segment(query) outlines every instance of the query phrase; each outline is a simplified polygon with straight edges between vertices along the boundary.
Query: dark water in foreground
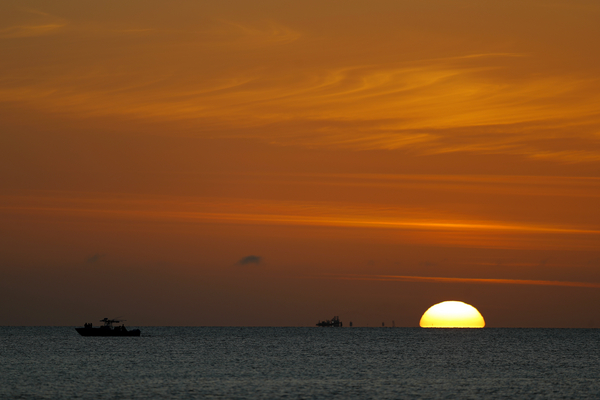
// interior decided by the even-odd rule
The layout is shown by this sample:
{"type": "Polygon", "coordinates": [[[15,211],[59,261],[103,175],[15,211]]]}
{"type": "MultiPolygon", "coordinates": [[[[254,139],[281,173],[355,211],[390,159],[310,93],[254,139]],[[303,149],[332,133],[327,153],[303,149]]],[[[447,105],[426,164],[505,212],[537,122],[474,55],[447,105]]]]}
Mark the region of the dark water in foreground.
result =
{"type": "Polygon", "coordinates": [[[600,398],[600,330],[572,329],[516,329],[428,330],[417,328],[221,328],[143,327],[140,338],[81,338],[72,327],[0,327],[0,398],[37,399],[122,399],[216,398],[239,399],[279,398],[354,398],[359,399],[434,398],[600,398]]]}

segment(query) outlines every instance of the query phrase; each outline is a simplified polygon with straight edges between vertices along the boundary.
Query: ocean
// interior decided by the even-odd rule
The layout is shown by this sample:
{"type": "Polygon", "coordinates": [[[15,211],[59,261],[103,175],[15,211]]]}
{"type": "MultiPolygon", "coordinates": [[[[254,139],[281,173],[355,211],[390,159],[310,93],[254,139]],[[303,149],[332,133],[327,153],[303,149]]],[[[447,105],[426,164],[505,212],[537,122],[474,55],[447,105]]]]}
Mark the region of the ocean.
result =
{"type": "Polygon", "coordinates": [[[498,399],[502,398],[543,399],[600,399],[600,329],[511,329],[322,328],[141,327],[142,337],[80,337],[73,327],[0,327],[0,399],[378,399],[498,399]]]}

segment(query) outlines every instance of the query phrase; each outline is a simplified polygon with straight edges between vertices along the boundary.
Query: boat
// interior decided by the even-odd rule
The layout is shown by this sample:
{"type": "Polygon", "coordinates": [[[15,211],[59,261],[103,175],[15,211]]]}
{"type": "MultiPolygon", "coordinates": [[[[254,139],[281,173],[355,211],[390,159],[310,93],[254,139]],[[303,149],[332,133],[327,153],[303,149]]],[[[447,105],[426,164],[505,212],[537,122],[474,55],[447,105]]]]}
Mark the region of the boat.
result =
{"type": "Polygon", "coordinates": [[[75,328],[78,333],[82,336],[140,336],[141,332],[139,329],[127,330],[123,324],[119,326],[113,326],[113,324],[117,324],[122,322],[125,320],[111,319],[105,318],[99,321],[104,323],[98,327],[93,327],[92,323],[85,323],[83,328],[75,328]]]}
{"type": "Polygon", "coordinates": [[[321,327],[342,327],[343,323],[339,321],[339,316],[334,316],[331,320],[319,321],[316,325],[316,326],[321,327]]]}

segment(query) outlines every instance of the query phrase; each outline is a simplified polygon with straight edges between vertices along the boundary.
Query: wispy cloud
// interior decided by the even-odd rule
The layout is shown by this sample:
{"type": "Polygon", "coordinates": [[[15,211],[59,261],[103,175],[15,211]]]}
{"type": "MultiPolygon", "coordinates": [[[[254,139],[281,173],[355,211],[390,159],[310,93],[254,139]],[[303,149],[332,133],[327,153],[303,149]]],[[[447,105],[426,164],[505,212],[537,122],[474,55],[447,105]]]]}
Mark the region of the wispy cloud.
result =
{"type": "MultiPolygon", "coordinates": [[[[249,137],[280,145],[342,148],[356,150],[405,148],[419,154],[457,153],[506,154],[571,163],[600,161],[600,149],[598,145],[600,85],[595,75],[552,71],[535,73],[538,66],[531,55],[513,52],[464,53],[454,56],[392,61],[356,57],[343,62],[329,59],[316,51],[306,51],[313,45],[310,33],[304,34],[277,22],[214,20],[210,28],[199,32],[174,31],[164,35],[146,37],[151,51],[136,47],[135,58],[120,59],[117,67],[109,57],[101,66],[102,77],[89,72],[99,68],[96,58],[84,61],[65,78],[54,70],[46,71],[25,69],[11,70],[12,86],[0,89],[0,101],[21,101],[36,109],[67,115],[72,119],[113,117],[141,123],[169,122],[169,134],[189,134],[225,137],[249,137]],[[312,61],[300,68],[293,63],[258,62],[286,55],[290,57],[298,51],[312,61]],[[200,61],[215,58],[232,67],[225,69],[209,68],[200,61]],[[169,59],[184,61],[194,73],[175,73],[181,65],[170,64],[169,59]],[[550,131],[565,143],[555,143],[547,140],[550,131]],[[249,57],[250,48],[257,52],[248,63],[240,59],[249,57]],[[155,69],[140,68],[140,63],[158,65],[155,69]],[[155,53],[168,54],[158,62],[155,53]]],[[[10,27],[0,31],[0,36],[11,37],[45,34],[59,30],[65,24],[53,23],[10,27]]],[[[103,27],[111,32],[150,32],[151,27],[103,27]]],[[[73,28],[81,35],[86,36],[85,29],[73,28]]]]}
{"type": "Polygon", "coordinates": [[[330,279],[348,280],[371,281],[388,281],[411,282],[444,283],[460,283],[483,284],[525,285],[542,286],[555,286],[570,287],[593,288],[600,288],[600,283],[592,282],[559,281],[541,280],[502,279],[476,278],[435,277],[411,276],[388,275],[324,275],[323,278],[330,279]]]}
{"type": "Polygon", "coordinates": [[[478,217],[464,212],[422,207],[411,207],[406,205],[362,204],[347,202],[258,200],[222,198],[163,198],[157,199],[127,198],[55,198],[12,196],[1,196],[0,201],[0,211],[15,215],[20,214],[45,216],[51,218],[70,216],[91,219],[112,219],[127,223],[138,221],[165,221],[181,224],[198,224],[213,223],[233,225],[292,226],[369,229],[376,230],[376,234],[406,243],[412,243],[493,248],[597,248],[600,237],[600,229],[595,218],[590,219],[587,225],[566,222],[560,223],[543,220],[539,222],[512,220],[495,220],[478,217]]]}
{"type": "Polygon", "coordinates": [[[445,231],[461,231],[465,230],[480,231],[492,231],[569,234],[600,235],[600,230],[571,227],[559,227],[530,224],[506,223],[493,221],[445,220],[439,220],[435,221],[430,218],[425,220],[412,219],[408,218],[404,219],[367,215],[361,216],[351,213],[358,210],[354,207],[347,207],[343,210],[327,207],[322,207],[318,211],[318,215],[306,213],[301,214],[295,213],[284,214],[269,212],[266,208],[263,212],[251,213],[174,211],[158,210],[132,210],[43,207],[3,206],[0,209],[16,211],[46,212],[93,216],[102,215],[136,219],[148,219],[196,222],[211,221],[226,223],[237,223],[318,226],[369,228],[406,229],[440,230],[445,231]],[[333,215],[326,215],[334,210],[338,211],[333,215]],[[346,215],[340,215],[340,211],[347,211],[346,215]]]}
{"type": "Polygon", "coordinates": [[[0,38],[20,38],[42,36],[51,34],[56,32],[60,29],[66,26],[66,24],[52,23],[47,24],[35,25],[26,25],[9,27],[9,28],[0,29],[0,38]]]}
{"type": "Polygon", "coordinates": [[[7,13],[10,19],[14,23],[10,26],[0,27],[0,39],[22,38],[44,36],[54,34],[58,32],[67,25],[67,21],[63,18],[59,17],[38,9],[28,8],[16,8],[11,10],[10,7],[2,11],[7,13]]]}
{"type": "Polygon", "coordinates": [[[301,33],[274,21],[263,21],[256,23],[246,23],[216,18],[214,19],[218,24],[210,29],[202,31],[203,35],[209,35],[212,39],[227,38],[231,44],[249,46],[254,46],[289,43],[299,39],[301,37],[301,33]]]}
{"type": "MultiPolygon", "coordinates": [[[[387,203],[365,204],[348,200],[342,201],[315,201],[243,199],[212,197],[172,197],[166,196],[152,197],[98,195],[63,192],[37,192],[31,196],[0,196],[0,208],[7,210],[39,212],[60,212],[87,215],[112,215],[133,218],[167,219],[185,221],[208,221],[285,224],[298,225],[362,227],[369,228],[482,231],[598,235],[600,231],[597,220],[588,218],[589,224],[585,225],[553,222],[545,216],[540,222],[482,218],[487,212],[478,216],[473,210],[467,214],[462,207],[454,211],[449,207],[436,208],[436,202],[425,207],[416,207],[410,203],[387,203]]],[[[477,194],[481,193],[538,196],[545,199],[553,197],[591,198],[600,197],[600,178],[584,177],[462,175],[388,174],[289,174],[268,173],[253,174],[215,174],[214,179],[235,182],[239,180],[256,185],[273,186],[282,183],[309,188],[318,186],[345,185],[364,189],[380,187],[386,190],[393,188],[403,191],[420,189],[477,194]]],[[[210,174],[200,179],[211,178],[210,174]]]]}

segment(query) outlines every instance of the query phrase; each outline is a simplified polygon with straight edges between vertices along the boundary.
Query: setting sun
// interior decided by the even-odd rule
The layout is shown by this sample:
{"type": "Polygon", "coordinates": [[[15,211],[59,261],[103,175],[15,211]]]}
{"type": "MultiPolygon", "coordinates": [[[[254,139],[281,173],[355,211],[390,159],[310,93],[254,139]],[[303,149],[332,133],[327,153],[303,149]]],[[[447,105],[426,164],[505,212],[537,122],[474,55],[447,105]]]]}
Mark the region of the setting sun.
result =
{"type": "Polygon", "coordinates": [[[420,321],[420,326],[424,328],[482,328],[486,325],[482,316],[476,308],[463,302],[457,301],[445,301],[434,305],[427,310],[423,315],[420,321]]]}

